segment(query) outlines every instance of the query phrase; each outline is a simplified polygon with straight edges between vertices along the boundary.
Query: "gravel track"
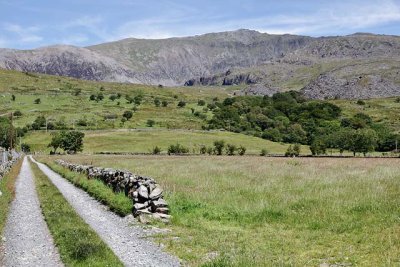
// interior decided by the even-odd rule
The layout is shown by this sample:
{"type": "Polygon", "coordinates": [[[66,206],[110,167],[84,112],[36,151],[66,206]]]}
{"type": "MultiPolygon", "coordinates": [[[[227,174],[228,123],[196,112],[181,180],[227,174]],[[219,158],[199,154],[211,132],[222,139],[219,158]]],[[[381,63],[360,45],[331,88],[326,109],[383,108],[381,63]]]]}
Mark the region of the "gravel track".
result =
{"type": "Polygon", "coordinates": [[[11,205],[4,232],[5,241],[4,244],[5,253],[4,260],[4,266],[50,266],[54,267],[63,266],[60,259],[58,252],[54,245],[53,240],[48,229],[40,208],[39,200],[35,188],[34,177],[27,158],[25,157],[18,177],[16,183],[16,196],[11,205]]]}
{"type": "Polygon", "coordinates": [[[107,207],[103,205],[91,197],[84,191],[76,187],[46,166],[46,165],[33,161],[38,164],[39,168],[44,172],[76,211],[108,245],[119,258],[125,266],[152,266],[156,267],[167,266],[181,266],[178,259],[162,251],[161,248],[149,240],[145,239],[152,231],[146,230],[140,225],[130,216],[122,218],[109,211],[107,207]]]}

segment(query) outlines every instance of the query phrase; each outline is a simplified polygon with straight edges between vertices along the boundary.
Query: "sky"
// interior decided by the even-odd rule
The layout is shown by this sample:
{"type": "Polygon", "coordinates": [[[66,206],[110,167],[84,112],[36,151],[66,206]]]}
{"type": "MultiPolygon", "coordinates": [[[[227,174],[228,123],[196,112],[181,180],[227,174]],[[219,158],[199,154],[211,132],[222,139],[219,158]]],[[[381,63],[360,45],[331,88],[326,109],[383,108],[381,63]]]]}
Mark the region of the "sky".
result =
{"type": "Polygon", "coordinates": [[[212,32],[217,32],[241,29],[250,29],[272,34],[293,34],[313,36],[331,36],[351,34],[357,32],[366,32],[382,34],[400,35],[400,0],[281,0],[277,1],[263,0],[147,0],[143,1],[129,0],[45,0],[0,0],[0,48],[28,49],[57,44],[69,44],[81,47],[128,38],[143,38],[154,39],[197,35],[212,32]]]}

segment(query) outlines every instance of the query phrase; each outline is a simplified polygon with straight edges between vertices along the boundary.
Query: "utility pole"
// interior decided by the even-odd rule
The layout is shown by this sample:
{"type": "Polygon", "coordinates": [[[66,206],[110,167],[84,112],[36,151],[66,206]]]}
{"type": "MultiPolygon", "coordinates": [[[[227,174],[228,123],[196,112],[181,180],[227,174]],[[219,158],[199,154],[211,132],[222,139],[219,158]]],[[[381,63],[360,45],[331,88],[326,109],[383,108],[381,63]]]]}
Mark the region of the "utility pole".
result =
{"type": "Polygon", "coordinates": [[[9,135],[10,147],[11,151],[13,148],[13,134],[14,136],[13,128],[13,112],[11,112],[10,115],[10,127],[9,131],[10,131],[9,135]]]}

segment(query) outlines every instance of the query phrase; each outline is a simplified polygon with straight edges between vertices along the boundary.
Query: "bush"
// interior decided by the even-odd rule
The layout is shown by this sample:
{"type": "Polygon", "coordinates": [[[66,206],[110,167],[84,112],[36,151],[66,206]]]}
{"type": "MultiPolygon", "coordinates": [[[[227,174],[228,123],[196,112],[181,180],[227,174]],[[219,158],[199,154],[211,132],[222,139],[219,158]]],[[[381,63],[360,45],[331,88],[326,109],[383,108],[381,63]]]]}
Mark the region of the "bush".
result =
{"type": "Polygon", "coordinates": [[[21,150],[26,153],[29,153],[31,150],[31,148],[29,144],[23,143],[21,145],[21,150]]]}
{"type": "Polygon", "coordinates": [[[48,145],[48,147],[52,147],[54,149],[53,153],[56,153],[57,148],[61,148],[65,151],[71,154],[75,154],[75,153],[83,150],[83,143],[84,133],[76,131],[69,131],[67,132],[63,131],[58,133],[54,133],[51,141],[48,145]]]}
{"type": "Polygon", "coordinates": [[[112,101],[114,101],[118,98],[117,95],[113,94],[109,96],[109,99],[112,101]]]}
{"type": "Polygon", "coordinates": [[[181,145],[181,144],[178,143],[174,145],[170,145],[168,148],[168,155],[175,154],[186,154],[190,151],[189,150],[188,148],[181,145]]]}
{"type": "Polygon", "coordinates": [[[243,156],[246,152],[247,149],[245,149],[247,148],[243,146],[239,146],[238,150],[238,154],[241,156],[243,156]]]}
{"type": "Polygon", "coordinates": [[[159,98],[155,98],[154,101],[155,106],[158,107],[159,107],[161,102],[159,98]]]}
{"type": "Polygon", "coordinates": [[[168,106],[168,102],[166,101],[162,101],[162,105],[163,107],[167,107],[168,106]]]}
{"type": "Polygon", "coordinates": [[[161,148],[157,146],[155,146],[152,150],[152,154],[157,155],[161,153],[161,148]]]}
{"type": "Polygon", "coordinates": [[[214,141],[214,150],[215,154],[220,155],[222,155],[223,150],[225,146],[225,141],[221,140],[217,140],[219,141],[214,141]]]}
{"type": "Polygon", "coordinates": [[[14,94],[11,96],[11,100],[14,101],[16,100],[16,98],[14,94]]]}
{"type": "Polygon", "coordinates": [[[123,117],[127,119],[125,120],[128,120],[132,118],[133,114],[133,112],[128,110],[123,113],[123,117]]]}
{"type": "Polygon", "coordinates": [[[361,100],[359,100],[355,103],[357,103],[357,105],[365,105],[365,101],[361,100]]]}
{"type": "Polygon", "coordinates": [[[149,127],[153,127],[155,125],[155,121],[151,119],[148,119],[146,123],[147,126],[149,127]]]}
{"type": "Polygon", "coordinates": [[[198,100],[198,106],[205,106],[206,102],[203,100],[198,100]]]}
{"type": "Polygon", "coordinates": [[[212,155],[214,153],[214,149],[211,147],[207,147],[207,153],[208,155],[212,155]]]}
{"type": "Polygon", "coordinates": [[[39,98],[38,98],[34,100],[35,105],[36,104],[40,104],[41,103],[41,99],[39,98]]]}
{"type": "Polygon", "coordinates": [[[94,94],[90,95],[90,99],[89,97],[90,101],[95,101],[96,99],[96,95],[95,96],[94,94]]]}
{"type": "Polygon", "coordinates": [[[295,157],[300,155],[300,145],[298,144],[293,145],[295,146],[290,145],[285,153],[285,156],[288,157],[295,157]]]}
{"type": "Polygon", "coordinates": [[[200,154],[206,154],[207,152],[207,147],[203,145],[200,147],[200,154]]]}
{"type": "Polygon", "coordinates": [[[182,108],[186,106],[186,102],[181,100],[182,101],[179,101],[177,106],[180,108],[182,108]]]}
{"type": "Polygon", "coordinates": [[[261,156],[266,156],[268,153],[267,148],[266,150],[265,148],[261,150],[260,155],[261,156]]]}
{"type": "Polygon", "coordinates": [[[19,110],[18,110],[14,112],[13,115],[14,116],[18,117],[22,116],[22,112],[19,110]]]}
{"type": "Polygon", "coordinates": [[[230,156],[234,155],[236,150],[237,150],[237,147],[236,146],[231,144],[227,144],[226,147],[226,154],[230,156]]]}

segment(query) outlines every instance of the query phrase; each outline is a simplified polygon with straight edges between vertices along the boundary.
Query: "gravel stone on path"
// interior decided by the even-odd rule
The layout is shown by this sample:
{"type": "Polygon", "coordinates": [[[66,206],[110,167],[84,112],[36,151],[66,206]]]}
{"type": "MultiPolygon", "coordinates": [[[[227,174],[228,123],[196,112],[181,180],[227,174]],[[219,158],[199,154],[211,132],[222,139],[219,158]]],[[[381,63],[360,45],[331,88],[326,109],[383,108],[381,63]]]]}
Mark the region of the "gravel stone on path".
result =
{"type": "Polygon", "coordinates": [[[108,210],[108,208],[91,197],[84,191],[78,188],[43,164],[39,163],[35,161],[39,167],[50,179],[60,191],[75,210],[109,246],[122,262],[126,266],[152,266],[157,267],[168,266],[180,266],[179,259],[162,251],[161,247],[145,238],[149,236],[149,231],[145,229],[129,216],[123,218],[108,210]]]}
{"type": "Polygon", "coordinates": [[[33,266],[37,267],[44,266],[50,266],[54,267],[63,266],[57,250],[54,245],[52,237],[42,214],[38,197],[36,191],[34,181],[34,177],[27,158],[25,156],[20,173],[16,181],[16,196],[11,205],[4,231],[4,248],[5,252],[4,259],[4,266],[33,266]]]}

